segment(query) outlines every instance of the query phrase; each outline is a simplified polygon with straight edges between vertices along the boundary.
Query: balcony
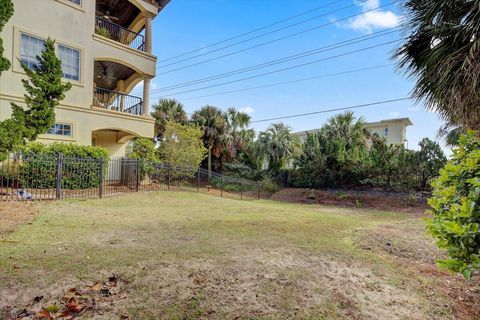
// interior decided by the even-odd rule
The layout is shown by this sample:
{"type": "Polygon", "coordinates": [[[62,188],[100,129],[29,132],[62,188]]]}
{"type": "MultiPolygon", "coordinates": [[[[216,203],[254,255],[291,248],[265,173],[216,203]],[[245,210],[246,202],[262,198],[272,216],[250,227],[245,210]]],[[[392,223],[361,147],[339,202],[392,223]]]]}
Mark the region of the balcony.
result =
{"type": "Polygon", "coordinates": [[[145,52],[145,37],[141,34],[128,29],[118,24],[112,22],[104,18],[96,16],[95,33],[106,38],[110,39],[125,45],[129,47],[140,51],[145,52]]]}
{"type": "Polygon", "coordinates": [[[126,113],[134,115],[143,115],[143,102],[142,98],[106,89],[100,88],[95,88],[94,90],[93,107],[114,111],[126,113]]]}

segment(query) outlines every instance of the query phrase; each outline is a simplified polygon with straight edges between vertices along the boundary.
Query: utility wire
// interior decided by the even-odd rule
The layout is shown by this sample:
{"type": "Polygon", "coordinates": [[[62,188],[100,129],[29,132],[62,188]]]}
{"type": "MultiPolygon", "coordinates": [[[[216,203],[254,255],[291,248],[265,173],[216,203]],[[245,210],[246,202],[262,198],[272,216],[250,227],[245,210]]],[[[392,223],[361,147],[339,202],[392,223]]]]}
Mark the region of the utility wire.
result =
{"type": "Polygon", "coordinates": [[[283,85],[302,82],[324,78],[354,73],[366,71],[394,66],[394,64],[384,64],[386,65],[381,65],[363,68],[334,73],[332,73],[316,76],[298,79],[288,81],[278,82],[270,84],[264,85],[245,88],[242,89],[225,91],[212,94],[182,98],[182,101],[202,98],[220,95],[226,94],[233,93],[243,92],[257,89],[273,87],[283,85]]]}
{"type": "Polygon", "coordinates": [[[198,49],[196,49],[168,58],[158,61],[158,63],[169,61],[182,57],[195,52],[202,51],[208,48],[242,37],[256,32],[282,23],[288,21],[292,20],[301,16],[303,16],[315,11],[322,9],[340,2],[345,0],[337,0],[321,6],[312,9],[290,17],[269,24],[238,35],[216,42],[198,49]]]}
{"type": "MultiPolygon", "coordinates": [[[[337,20],[333,21],[298,32],[262,43],[249,47],[229,53],[208,59],[199,62],[169,70],[156,74],[158,75],[162,75],[170,73],[188,68],[206,63],[212,61],[220,59],[225,57],[230,56],[253,49],[267,45],[276,42],[295,36],[315,30],[334,24],[340,22],[348,20],[357,16],[363,15],[363,14],[374,11],[393,4],[401,0],[395,0],[395,1],[379,7],[353,15],[337,20]]],[[[163,68],[162,66],[158,68],[163,68]]]]}
{"type": "MultiPolygon", "coordinates": [[[[354,7],[358,5],[358,3],[354,3],[347,6],[337,9],[331,11],[320,15],[315,16],[299,22],[276,29],[239,41],[222,47],[205,52],[196,55],[191,57],[186,58],[160,66],[158,66],[159,69],[162,68],[177,64],[197,58],[206,55],[216,52],[242,44],[256,39],[288,29],[317,19],[322,18],[347,9],[354,7]]],[[[360,3],[367,1],[368,0],[361,0],[360,3]]]]}
{"type": "Polygon", "coordinates": [[[345,107],[340,107],[336,108],[328,109],[312,112],[296,114],[291,115],[265,119],[251,121],[251,123],[269,122],[272,121],[287,119],[306,116],[319,114],[339,111],[346,110],[362,108],[397,102],[404,101],[413,99],[410,96],[405,98],[401,98],[374,102],[363,104],[356,105],[345,107]]]}
{"type": "Polygon", "coordinates": [[[208,82],[238,74],[252,71],[295,60],[303,58],[347,46],[384,36],[394,33],[400,30],[400,26],[391,28],[371,34],[362,36],[320,47],[315,49],[302,52],[292,55],[255,65],[238,69],[223,73],[190,81],[169,86],[152,90],[150,93],[167,91],[184,87],[190,86],[201,83],[208,82]]]}
{"type": "Polygon", "coordinates": [[[230,81],[221,83],[183,91],[169,94],[165,96],[172,96],[181,94],[186,93],[193,92],[210,88],[243,81],[281,72],[314,64],[324,61],[334,59],[364,51],[395,43],[400,41],[404,39],[396,39],[398,40],[390,41],[371,46],[340,54],[300,64],[288,67],[267,72],[259,74],[230,81]]]}

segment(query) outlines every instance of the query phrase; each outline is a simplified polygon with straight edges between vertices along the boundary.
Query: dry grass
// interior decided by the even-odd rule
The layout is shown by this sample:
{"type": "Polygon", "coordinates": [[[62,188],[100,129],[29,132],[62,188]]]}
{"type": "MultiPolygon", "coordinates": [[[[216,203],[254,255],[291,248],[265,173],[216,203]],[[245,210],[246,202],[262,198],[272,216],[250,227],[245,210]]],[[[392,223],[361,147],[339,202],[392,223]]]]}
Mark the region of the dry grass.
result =
{"type": "Polygon", "coordinates": [[[25,308],[35,311],[56,304],[62,307],[64,294],[71,288],[85,291],[91,301],[96,301],[83,313],[84,318],[107,319],[300,319],[438,319],[475,318],[478,314],[479,291],[463,280],[438,271],[432,261],[441,254],[423,234],[423,221],[412,215],[378,211],[282,203],[270,201],[238,201],[187,192],[157,192],[132,194],[110,199],[44,203],[36,205],[40,212],[32,223],[19,227],[0,244],[0,307],[5,317],[25,308]],[[85,290],[97,282],[103,283],[113,272],[120,278],[119,284],[110,295],[104,296],[85,290]],[[39,302],[32,303],[36,296],[44,296],[39,302]]]}

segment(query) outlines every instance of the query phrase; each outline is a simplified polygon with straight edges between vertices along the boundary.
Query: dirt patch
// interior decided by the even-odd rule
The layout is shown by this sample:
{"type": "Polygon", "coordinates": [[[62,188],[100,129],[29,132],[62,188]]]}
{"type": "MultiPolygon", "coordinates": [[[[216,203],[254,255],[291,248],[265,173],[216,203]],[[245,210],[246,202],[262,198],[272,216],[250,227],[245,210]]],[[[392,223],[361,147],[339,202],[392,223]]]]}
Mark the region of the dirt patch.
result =
{"type": "Polygon", "coordinates": [[[371,208],[379,210],[407,212],[422,214],[428,207],[425,196],[417,195],[410,195],[402,193],[385,192],[377,191],[368,191],[360,190],[356,191],[348,190],[321,190],[315,189],[287,188],[275,193],[271,198],[272,200],[299,203],[319,204],[346,207],[371,208]]]}
{"type": "Polygon", "coordinates": [[[7,233],[12,231],[16,227],[22,224],[29,222],[37,212],[35,205],[29,202],[12,202],[0,201],[0,239],[4,237],[7,233]]]}
{"type": "MultiPolygon", "coordinates": [[[[125,298],[125,282],[114,274],[105,281],[101,282],[99,281],[83,287],[74,287],[69,289],[60,297],[53,297],[47,298],[42,295],[34,297],[31,303],[23,307],[5,305],[0,312],[2,319],[14,320],[21,319],[43,319],[47,320],[54,319],[70,319],[90,317],[96,315],[100,315],[111,310],[114,303],[120,301],[125,298]]],[[[128,316],[126,316],[121,319],[128,319],[128,316]]]]}
{"type": "Polygon", "coordinates": [[[381,226],[374,230],[368,230],[357,242],[357,246],[364,250],[375,251],[393,258],[403,268],[412,268],[416,269],[416,273],[427,280],[419,283],[422,291],[430,293],[425,296],[432,302],[434,302],[433,297],[439,293],[450,298],[454,302],[451,307],[453,308],[455,314],[458,319],[476,319],[480,314],[480,281],[479,277],[469,282],[459,275],[453,275],[445,271],[440,270],[436,265],[437,260],[447,258],[446,253],[439,250],[435,245],[433,239],[428,238],[425,234],[423,224],[415,223],[409,223],[405,225],[387,225],[381,226]]]}
{"type": "MultiPolygon", "coordinates": [[[[152,261],[133,267],[119,278],[129,279],[114,293],[105,297],[98,291],[99,285],[93,283],[82,289],[71,289],[44,304],[36,303],[35,316],[52,306],[57,306],[56,313],[67,312],[71,316],[89,316],[100,319],[143,319],[147,318],[164,319],[218,319],[293,318],[300,319],[313,317],[357,319],[440,319],[454,319],[453,315],[445,312],[450,309],[434,298],[430,306],[426,305],[410,285],[395,286],[387,283],[384,278],[358,263],[349,264],[332,256],[319,256],[302,251],[281,249],[273,250],[256,249],[247,252],[236,250],[239,254],[222,261],[200,259],[188,261],[152,261]],[[70,312],[68,307],[74,297],[74,305],[81,307],[78,313],[70,312]],[[145,309],[145,305],[155,305],[156,309],[145,309]]],[[[29,312],[31,305],[14,312],[29,312]]]]}

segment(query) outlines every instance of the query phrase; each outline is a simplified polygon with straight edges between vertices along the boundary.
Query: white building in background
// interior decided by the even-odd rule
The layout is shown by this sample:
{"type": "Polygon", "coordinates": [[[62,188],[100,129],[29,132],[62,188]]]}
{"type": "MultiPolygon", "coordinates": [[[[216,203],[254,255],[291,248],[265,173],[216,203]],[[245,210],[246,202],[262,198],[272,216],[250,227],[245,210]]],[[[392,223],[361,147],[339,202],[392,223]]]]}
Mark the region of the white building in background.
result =
{"type": "MultiPolygon", "coordinates": [[[[368,131],[372,134],[377,134],[381,137],[385,138],[386,142],[391,145],[395,144],[402,144],[408,147],[408,142],[406,136],[406,130],[408,126],[412,126],[413,124],[409,118],[398,118],[396,119],[389,119],[383,120],[376,122],[366,123],[365,126],[368,131]]],[[[297,136],[301,139],[302,143],[306,137],[308,133],[314,133],[319,131],[321,129],[313,129],[311,130],[301,131],[293,134],[297,136]]]]}

